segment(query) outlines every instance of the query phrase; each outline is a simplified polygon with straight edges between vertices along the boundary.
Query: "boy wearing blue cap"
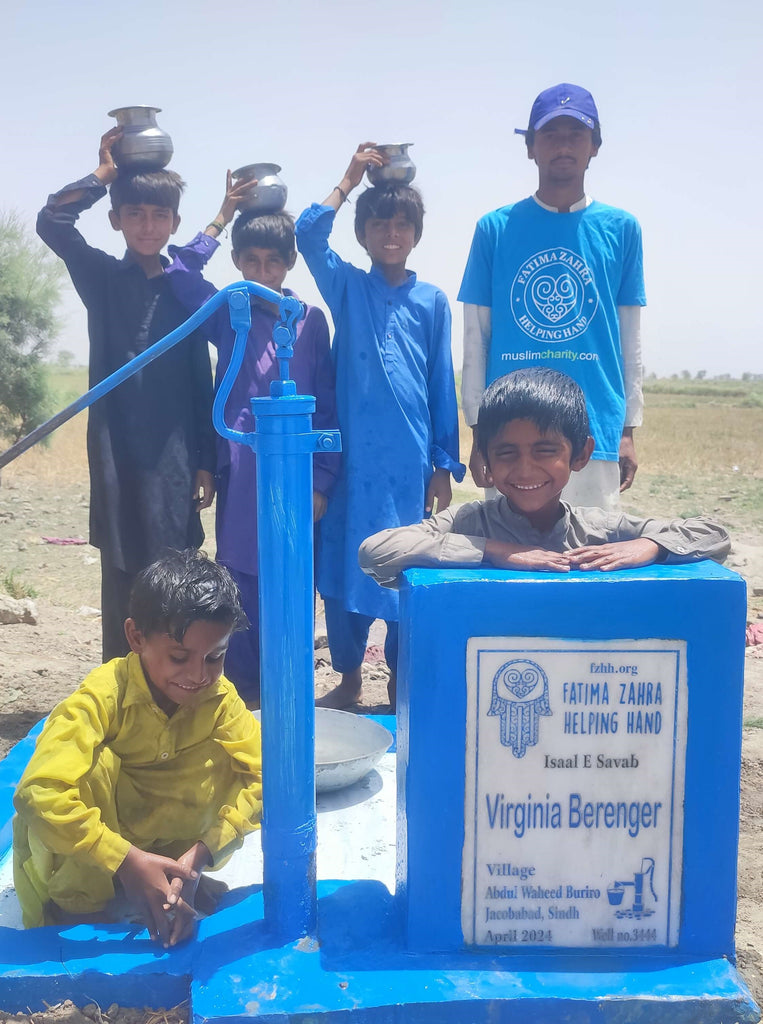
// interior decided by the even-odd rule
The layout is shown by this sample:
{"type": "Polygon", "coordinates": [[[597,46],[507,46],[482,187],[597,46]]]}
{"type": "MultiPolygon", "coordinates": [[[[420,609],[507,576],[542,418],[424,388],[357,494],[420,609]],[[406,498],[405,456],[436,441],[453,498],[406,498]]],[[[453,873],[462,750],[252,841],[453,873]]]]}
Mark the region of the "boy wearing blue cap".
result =
{"type": "MultiPolygon", "coordinates": [[[[585,173],[602,142],[598,111],[591,93],[579,86],[563,83],[543,91],[533,103],[527,130],[516,129],[525,137],[528,157],[538,166],[539,185],[535,195],[489,213],[478,221],[459,296],[464,305],[463,407],[468,423],[474,427],[484,387],[507,372],[529,366],[545,366],[563,371],[579,383],[585,393],[595,446],[591,460],[563,495],[571,504],[616,509],[619,492],[631,486],[637,467],[632,430],[642,422],[640,307],[645,305],[640,226],[631,214],[591,199],[584,191],[585,173]]],[[[475,439],[469,465],[477,485],[487,486],[486,469],[475,439]]]]}

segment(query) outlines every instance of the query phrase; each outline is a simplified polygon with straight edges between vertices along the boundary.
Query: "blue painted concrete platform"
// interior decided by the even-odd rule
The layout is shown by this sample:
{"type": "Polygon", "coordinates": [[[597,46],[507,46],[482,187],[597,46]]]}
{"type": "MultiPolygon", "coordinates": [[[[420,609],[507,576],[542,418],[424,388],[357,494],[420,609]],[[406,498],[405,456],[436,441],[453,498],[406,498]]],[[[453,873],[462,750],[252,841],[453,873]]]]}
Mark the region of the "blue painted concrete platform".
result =
{"type": "MultiPolygon", "coordinates": [[[[197,940],[172,951],[160,950],[139,927],[112,925],[38,929],[24,932],[0,927],[0,1009],[11,1012],[34,1010],[68,998],[80,1006],[90,1001],[148,1007],[171,1006],[189,998],[195,1023],[260,1022],[386,1024],[491,1024],[505,1023],[636,1024],[666,1019],[672,1024],[751,1024],[758,1019],[757,1009],[733,966],[726,959],[693,960],[646,956],[618,959],[616,972],[607,956],[555,956],[550,970],[548,957],[519,956],[410,954],[403,947],[401,918],[394,898],[381,882],[319,882],[319,938],[275,948],[264,928],[261,887],[255,885],[231,892],[216,915],[200,923],[197,940]]],[[[34,745],[39,725],[0,763],[0,851],[9,845],[13,790],[34,745]]]]}
{"type": "Polygon", "coordinates": [[[617,970],[611,967],[614,958],[603,956],[517,956],[410,954],[403,950],[400,923],[393,898],[379,882],[319,883],[319,947],[307,940],[274,950],[260,930],[261,902],[258,893],[231,909],[224,924],[220,914],[203,922],[199,938],[205,945],[190,986],[194,1021],[207,1023],[316,1024],[504,1024],[656,1024],[751,1024],[759,1019],[757,1009],[733,966],[726,960],[690,961],[652,956],[617,958],[617,970]],[[237,958],[230,941],[234,936],[235,948],[251,951],[237,958]]]}

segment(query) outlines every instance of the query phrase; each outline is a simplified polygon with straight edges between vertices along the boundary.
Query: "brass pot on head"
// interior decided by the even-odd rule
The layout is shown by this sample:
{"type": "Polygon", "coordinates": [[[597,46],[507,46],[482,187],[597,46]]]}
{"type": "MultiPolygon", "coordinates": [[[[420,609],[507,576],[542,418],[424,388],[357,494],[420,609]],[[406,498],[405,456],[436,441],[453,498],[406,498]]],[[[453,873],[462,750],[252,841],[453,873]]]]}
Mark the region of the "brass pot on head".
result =
{"type": "Polygon", "coordinates": [[[389,144],[379,145],[375,147],[383,156],[388,158],[389,162],[379,167],[373,166],[368,168],[367,175],[370,182],[375,186],[391,183],[410,185],[416,174],[416,167],[408,153],[408,148],[414,143],[405,143],[403,144],[389,144]]]}
{"type": "Polygon", "coordinates": [[[261,162],[243,166],[232,172],[233,178],[240,182],[256,180],[257,184],[239,204],[239,209],[242,214],[259,214],[282,212],[286,204],[288,192],[286,185],[279,175],[281,168],[278,164],[261,162]]]}
{"type": "Polygon", "coordinates": [[[118,126],[123,129],[123,135],[114,145],[112,150],[115,161],[120,170],[156,170],[164,168],[170,161],[174,152],[172,141],[168,133],[161,129],[156,122],[156,115],[162,109],[154,106],[136,105],[113,109],[108,116],[116,118],[118,126]]]}

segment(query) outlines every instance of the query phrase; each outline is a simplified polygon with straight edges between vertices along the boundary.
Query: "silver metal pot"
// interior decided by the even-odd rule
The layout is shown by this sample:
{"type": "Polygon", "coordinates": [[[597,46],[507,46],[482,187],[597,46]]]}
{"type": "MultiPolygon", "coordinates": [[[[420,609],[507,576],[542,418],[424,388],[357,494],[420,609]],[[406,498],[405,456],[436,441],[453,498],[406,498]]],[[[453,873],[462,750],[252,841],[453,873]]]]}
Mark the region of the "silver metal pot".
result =
{"type": "Polygon", "coordinates": [[[403,144],[389,144],[379,145],[375,147],[382,155],[389,158],[389,162],[380,167],[374,166],[368,168],[367,173],[368,178],[373,185],[380,185],[389,183],[410,184],[416,175],[416,167],[408,153],[408,148],[414,143],[405,143],[403,144]]]}
{"type": "MultiPolygon", "coordinates": [[[[317,707],[315,711],[315,751],[316,791],[321,792],[343,788],[357,782],[371,771],[393,742],[393,736],[384,726],[362,715],[317,707]]],[[[261,722],[261,711],[255,710],[253,715],[261,722]]]]}
{"type": "Polygon", "coordinates": [[[279,212],[285,208],[288,192],[287,187],[279,175],[281,169],[280,165],[273,163],[255,163],[238,168],[233,173],[233,178],[242,181],[257,180],[258,184],[238,205],[241,212],[262,214],[279,212]]]}
{"type": "Polygon", "coordinates": [[[156,114],[162,109],[152,106],[129,106],[111,110],[108,116],[115,117],[119,126],[123,129],[123,135],[114,145],[112,152],[118,168],[133,170],[137,169],[156,170],[163,168],[168,164],[173,154],[173,144],[169,135],[156,124],[156,114]]]}

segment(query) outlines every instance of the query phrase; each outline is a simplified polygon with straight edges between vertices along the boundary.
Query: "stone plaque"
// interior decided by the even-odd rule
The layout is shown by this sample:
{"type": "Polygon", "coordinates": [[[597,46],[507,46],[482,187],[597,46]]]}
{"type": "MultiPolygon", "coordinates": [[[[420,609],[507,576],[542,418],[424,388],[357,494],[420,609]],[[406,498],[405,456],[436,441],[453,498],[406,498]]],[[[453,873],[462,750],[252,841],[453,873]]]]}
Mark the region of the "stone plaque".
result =
{"type": "Polygon", "coordinates": [[[680,920],[684,778],[687,709],[685,641],[668,640],[576,641],[551,638],[471,637],[467,651],[467,725],[465,831],[462,873],[462,927],[466,944],[496,947],[602,947],[622,949],[677,945],[680,920]]]}

